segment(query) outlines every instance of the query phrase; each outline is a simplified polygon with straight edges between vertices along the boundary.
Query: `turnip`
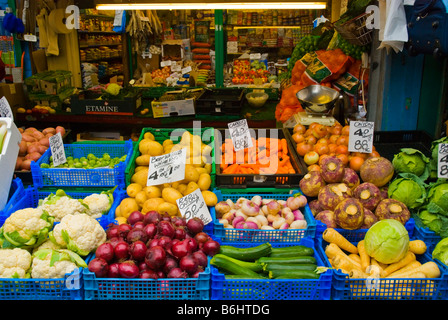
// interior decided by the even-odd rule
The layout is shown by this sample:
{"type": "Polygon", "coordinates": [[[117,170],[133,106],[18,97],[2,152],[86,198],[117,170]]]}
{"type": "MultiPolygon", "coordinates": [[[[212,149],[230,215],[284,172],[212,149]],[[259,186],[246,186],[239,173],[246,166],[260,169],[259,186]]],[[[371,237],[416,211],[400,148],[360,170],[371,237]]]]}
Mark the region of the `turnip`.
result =
{"type": "Polygon", "coordinates": [[[306,220],[296,220],[292,222],[292,223],[289,227],[289,229],[305,229],[307,228],[307,224],[306,220]]]}
{"type": "Polygon", "coordinates": [[[321,175],[322,177],[326,183],[336,183],[341,182],[343,177],[344,177],[344,166],[341,159],[338,158],[334,156],[327,156],[329,157],[325,157],[322,161],[321,168],[321,175]]]}
{"type": "Polygon", "coordinates": [[[335,219],[334,212],[330,210],[322,210],[316,215],[315,219],[320,221],[325,224],[327,228],[337,228],[337,223],[336,225],[335,219]]]}
{"type": "Polygon", "coordinates": [[[360,183],[360,179],[358,173],[357,175],[356,171],[348,167],[347,167],[345,168],[344,169],[344,174],[342,179],[341,182],[347,184],[348,187],[352,189],[356,188],[360,183]]]}
{"type": "Polygon", "coordinates": [[[363,182],[368,182],[372,183],[378,187],[381,187],[385,185],[390,181],[394,174],[394,168],[391,162],[387,159],[383,157],[370,157],[364,161],[360,168],[360,177],[363,182]]]}
{"type": "Polygon", "coordinates": [[[257,204],[251,201],[247,201],[243,203],[241,207],[241,210],[245,215],[250,216],[255,216],[259,214],[260,208],[257,204]]]}
{"type": "Polygon", "coordinates": [[[395,199],[382,199],[378,204],[374,212],[378,219],[378,220],[391,219],[398,220],[404,225],[410,218],[410,212],[406,205],[400,201],[395,199]]]}
{"type": "Polygon", "coordinates": [[[301,191],[305,196],[312,197],[317,197],[319,193],[319,192],[326,184],[326,183],[321,174],[320,171],[310,171],[300,180],[299,185],[301,191]]]}
{"type": "Polygon", "coordinates": [[[334,211],[335,207],[343,200],[351,197],[352,193],[351,189],[344,183],[337,183],[335,184],[329,184],[323,187],[319,192],[318,196],[319,204],[323,209],[330,210],[334,211]]]}
{"type": "Polygon", "coordinates": [[[363,229],[367,229],[371,227],[372,225],[378,221],[378,219],[372,211],[364,207],[364,221],[362,226],[360,227],[363,229]]]}
{"type": "Polygon", "coordinates": [[[360,228],[364,222],[364,209],[362,203],[358,199],[352,198],[347,198],[349,199],[342,200],[336,207],[334,211],[335,220],[336,224],[342,228],[350,230],[355,230],[360,228]]]}
{"type": "Polygon", "coordinates": [[[225,201],[219,201],[215,206],[216,217],[219,218],[223,216],[225,214],[230,211],[232,207],[225,201]]]}
{"type": "Polygon", "coordinates": [[[300,194],[288,198],[286,201],[286,206],[293,211],[305,206],[307,203],[307,199],[304,195],[300,195],[300,194]]]}
{"type": "Polygon", "coordinates": [[[353,190],[353,196],[359,200],[362,203],[363,207],[373,211],[381,200],[382,199],[381,192],[379,188],[373,184],[368,182],[363,182],[353,190]]]}

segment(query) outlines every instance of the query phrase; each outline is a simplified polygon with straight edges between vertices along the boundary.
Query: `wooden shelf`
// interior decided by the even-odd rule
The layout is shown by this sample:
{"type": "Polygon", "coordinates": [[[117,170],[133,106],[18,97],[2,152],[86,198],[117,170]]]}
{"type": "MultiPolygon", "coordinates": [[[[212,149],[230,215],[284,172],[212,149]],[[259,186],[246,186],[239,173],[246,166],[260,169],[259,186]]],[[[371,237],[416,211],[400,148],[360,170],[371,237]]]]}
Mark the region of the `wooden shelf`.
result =
{"type": "Polygon", "coordinates": [[[80,46],[81,49],[86,48],[91,48],[105,46],[118,46],[123,44],[119,43],[115,43],[113,44],[89,44],[91,45],[87,44],[81,45],[80,46]]]}
{"type": "Polygon", "coordinates": [[[78,33],[85,34],[91,33],[102,34],[107,34],[111,35],[112,34],[119,35],[121,34],[113,31],[94,31],[82,30],[78,30],[78,33]]]}

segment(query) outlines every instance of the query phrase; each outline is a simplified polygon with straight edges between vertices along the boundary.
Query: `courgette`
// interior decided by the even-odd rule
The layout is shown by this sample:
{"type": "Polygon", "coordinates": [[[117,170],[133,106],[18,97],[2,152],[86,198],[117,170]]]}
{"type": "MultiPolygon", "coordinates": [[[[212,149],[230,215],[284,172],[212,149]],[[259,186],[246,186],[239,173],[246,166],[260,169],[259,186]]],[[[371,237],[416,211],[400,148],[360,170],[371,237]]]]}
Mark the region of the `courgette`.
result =
{"type": "Polygon", "coordinates": [[[320,275],[313,271],[304,270],[290,271],[283,271],[276,270],[272,271],[269,271],[269,278],[272,279],[319,279],[320,275]]]}
{"type": "Polygon", "coordinates": [[[265,263],[267,264],[263,264],[263,271],[267,271],[265,272],[277,270],[282,271],[290,271],[303,270],[312,271],[316,270],[317,266],[316,264],[293,264],[273,263],[265,263]]]}
{"type": "Polygon", "coordinates": [[[266,257],[271,253],[272,247],[270,243],[264,243],[257,246],[246,248],[238,248],[233,246],[225,245],[221,245],[219,253],[242,261],[254,261],[261,257],[266,257]]]}
{"type": "Polygon", "coordinates": [[[238,264],[229,259],[230,258],[222,254],[215,254],[211,260],[210,259],[210,264],[218,268],[219,269],[223,270],[230,274],[239,275],[243,275],[253,277],[264,278],[263,276],[249,269],[242,267],[238,264]]]}
{"type": "Polygon", "coordinates": [[[273,263],[294,264],[317,264],[317,262],[315,258],[311,256],[297,256],[293,257],[262,257],[257,260],[257,262],[262,264],[265,263],[273,263]]]}
{"type": "Polygon", "coordinates": [[[227,275],[225,275],[225,279],[228,280],[236,280],[253,279],[268,279],[267,277],[259,276],[261,275],[253,276],[244,275],[236,274],[229,275],[231,274],[227,275]]]}
{"type": "Polygon", "coordinates": [[[296,246],[276,248],[272,248],[271,252],[270,257],[282,257],[301,256],[313,256],[314,254],[314,249],[309,247],[298,245],[296,246]]]}
{"type": "Polygon", "coordinates": [[[263,271],[263,267],[260,263],[256,262],[251,262],[239,260],[228,256],[226,258],[231,261],[239,265],[240,267],[245,268],[251,270],[255,272],[261,272],[263,271]]]}

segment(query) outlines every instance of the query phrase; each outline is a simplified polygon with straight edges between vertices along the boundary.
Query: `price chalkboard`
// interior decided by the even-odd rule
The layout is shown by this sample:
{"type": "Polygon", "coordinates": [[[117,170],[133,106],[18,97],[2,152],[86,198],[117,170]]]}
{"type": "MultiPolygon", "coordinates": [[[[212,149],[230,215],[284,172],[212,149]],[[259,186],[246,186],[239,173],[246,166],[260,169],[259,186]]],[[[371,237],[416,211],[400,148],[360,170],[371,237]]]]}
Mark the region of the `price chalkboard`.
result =
{"type": "Polygon", "coordinates": [[[169,183],[185,179],[186,148],[182,148],[181,150],[175,151],[165,155],[157,156],[150,157],[147,181],[147,186],[160,185],[160,184],[169,183]]]}
{"type": "Polygon", "coordinates": [[[55,168],[56,167],[67,162],[65,152],[63,141],[62,137],[60,132],[50,137],[49,138],[49,142],[51,150],[53,160],[53,164],[55,168]]]}
{"type": "Polygon", "coordinates": [[[228,123],[229,132],[233,143],[234,149],[236,151],[242,150],[253,146],[251,137],[246,118],[234,122],[228,123]]]}
{"type": "Polygon", "coordinates": [[[176,200],[179,210],[181,214],[187,221],[194,217],[198,217],[203,221],[205,225],[211,222],[212,218],[203,197],[200,189],[199,188],[191,193],[181,198],[176,200]]]}
{"type": "Polygon", "coordinates": [[[371,153],[373,148],[374,126],[374,122],[362,121],[351,121],[350,124],[349,136],[348,151],[352,152],[371,153]]]}
{"type": "Polygon", "coordinates": [[[448,144],[446,143],[440,143],[438,146],[438,169],[437,174],[438,172],[438,178],[448,178],[448,144]]]}

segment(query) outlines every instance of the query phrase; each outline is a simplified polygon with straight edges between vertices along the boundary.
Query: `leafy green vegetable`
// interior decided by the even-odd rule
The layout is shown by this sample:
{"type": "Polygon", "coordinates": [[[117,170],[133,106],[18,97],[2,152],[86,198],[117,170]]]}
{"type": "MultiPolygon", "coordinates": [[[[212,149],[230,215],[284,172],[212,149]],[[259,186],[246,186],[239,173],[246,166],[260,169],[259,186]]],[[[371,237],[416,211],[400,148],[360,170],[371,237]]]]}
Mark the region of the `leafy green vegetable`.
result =
{"type": "Polygon", "coordinates": [[[430,184],[427,197],[427,204],[426,208],[429,212],[443,215],[448,216],[448,183],[445,179],[441,179],[434,183],[430,184]]]}
{"type": "Polygon", "coordinates": [[[424,181],[429,177],[430,172],[429,165],[430,159],[424,155],[421,151],[413,148],[402,148],[399,153],[395,154],[392,163],[396,172],[399,173],[411,173],[417,176],[424,181]]]}
{"type": "Polygon", "coordinates": [[[438,214],[432,213],[425,209],[418,212],[417,216],[423,226],[427,228],[443,238],[448,237],[448,217],[438,214]]]}
{"type": "Polygon", "coordinates": [[[432,256],[433,259],[437,259],[443,263],[447,265],[448,265],[448,238],[445,238],[438,242],[433,251],[432,256]]]}
{"type": "Polygon", "coordinates": [[[426,186],[424,182],[415,175],[410,173],[402,173],[395,179],[391,182],[388,188],[388,197],[394,199],[398,200],[402,202],[410,209],[415,209],[420,207],[423,205],[426,198],[426,186]]]}

